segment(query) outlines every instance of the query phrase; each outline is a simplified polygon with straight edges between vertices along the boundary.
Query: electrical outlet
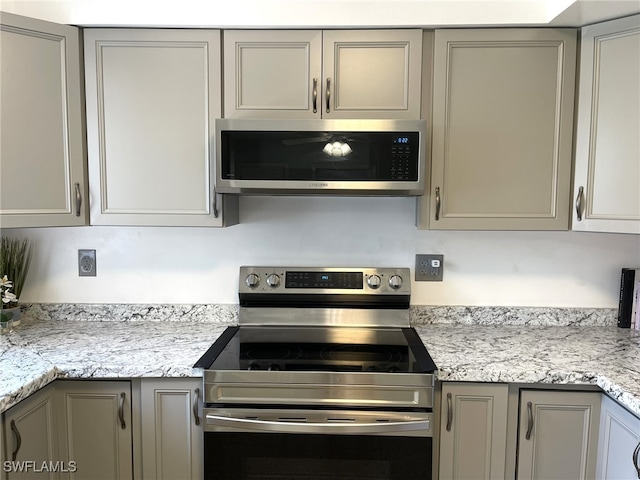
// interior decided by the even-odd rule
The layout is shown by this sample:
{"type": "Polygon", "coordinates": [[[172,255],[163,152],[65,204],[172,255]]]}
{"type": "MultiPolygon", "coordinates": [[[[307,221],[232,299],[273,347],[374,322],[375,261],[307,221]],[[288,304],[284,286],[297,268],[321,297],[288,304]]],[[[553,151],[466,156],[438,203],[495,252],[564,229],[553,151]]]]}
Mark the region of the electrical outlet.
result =
{"type": "Polygon", "coordinates": [[[416,254],[415,273],[415,281],[443,281],[443,269],[444,265],[443,262],[444,256],[437,254],[416,254]]]}
{"type": "Polygon", "coordinates": [[[78,270],[79,276],[96,276],[96,250],[86,249],[79,249],[78,252],[78,270]]]}

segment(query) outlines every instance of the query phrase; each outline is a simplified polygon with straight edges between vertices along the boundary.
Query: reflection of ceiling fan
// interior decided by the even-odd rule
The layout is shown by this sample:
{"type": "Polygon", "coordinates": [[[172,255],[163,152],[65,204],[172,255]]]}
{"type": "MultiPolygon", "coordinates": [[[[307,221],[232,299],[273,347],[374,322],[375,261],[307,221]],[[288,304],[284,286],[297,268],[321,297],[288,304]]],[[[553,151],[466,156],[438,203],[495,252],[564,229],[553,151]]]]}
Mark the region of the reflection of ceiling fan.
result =
{"type": "Polygon", "coordinates": [[[332,138],[330,134],[326,133],[321,136],[311,137],[306,137],[286,139],[282,140],[282,144],[289,146],[299,145],[309,143],[327,142],[332,138]]]}
{"type": "Polygon", "coordinates": [[[338,136],[333,136],[329,134],[325,134],[317,137],[311,137],[295,139],[290,139],[282,140],[282,143],[289,146],[299,145],[309,143],[326,143],[323,148],[323,152],[332,157],[343,157],[349,155],[352,151],[352,149],[348,143],[349,139],[342,137],[338,140],[338,136]]]}

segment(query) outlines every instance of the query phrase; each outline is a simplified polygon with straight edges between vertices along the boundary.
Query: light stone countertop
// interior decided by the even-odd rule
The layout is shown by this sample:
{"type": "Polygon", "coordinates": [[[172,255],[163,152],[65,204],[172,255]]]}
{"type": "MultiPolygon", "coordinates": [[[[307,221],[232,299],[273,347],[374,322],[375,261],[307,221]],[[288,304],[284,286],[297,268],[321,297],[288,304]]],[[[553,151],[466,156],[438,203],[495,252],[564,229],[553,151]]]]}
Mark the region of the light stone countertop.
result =
{"type": "MultiPolygon", "coordinates": [[[[9,334],[0,336],[0,411],[4,411],[57,378],[87,378],[199,377],[202,371],[191,367],[226,328],[237,322],[235,306],[190,307],[98,307],[66,306],[54,309],[36,306],[24,312],[22,324],[9,334]]],[[[520,312],[528,318],[519,324],[496,324],[495,318],[488,322],[474,323],[467,318],[464,323],[435,323],[421,314],[413,316],[415,327],[438,367],[438,379],[445,381],[566,384],[596,385],[640,417],[640,332],[617,328],[608,321],[569,322],[560,327],[557,321],[531,321],[532,316],[520,312]]]]}

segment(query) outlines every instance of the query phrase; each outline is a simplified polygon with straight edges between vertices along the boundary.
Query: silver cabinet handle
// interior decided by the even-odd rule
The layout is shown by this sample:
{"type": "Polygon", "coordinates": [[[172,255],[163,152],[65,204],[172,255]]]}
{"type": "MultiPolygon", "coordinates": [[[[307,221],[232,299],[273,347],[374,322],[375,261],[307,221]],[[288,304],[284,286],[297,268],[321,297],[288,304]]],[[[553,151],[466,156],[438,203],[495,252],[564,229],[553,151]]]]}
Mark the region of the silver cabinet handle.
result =
{"type": "Polygon", "coordinates": [[[534,423],[532,402],[528,402],[527,404],[528,420],[528,426],[527,431],[525,436],[526,440],[530,440],[532,434],[534,423]]]}
{"type": "Polygon", "coordinates": [[[217,200],[217,195],[216,190],[214,185],[212,193],[212,207],[214,219],[219,217],[218,205],[217,200]]]}
{"type": "Polygon", "coordinates": [[[312,92],[313,97],[312,101],[313,109],[313,113],[317,113],[317,93],[318,95],[317,86],[318,82],[317,78],[313,78],[313,94],[312,92]]]}
{"type": "Polygon", "coordinates": [[[452,424],[453,418],[452,393],[447,393],[447,418],[446,431],[451,431],[452,424]]]}
{"type": "Polygon", "coordinates": [[[435,219],[437,222],[440,218],[441,202],[440,192],[440,188],[436,186],[435,191],[435,198],[436,206],[435,219]]]}
{"type": "Polygon", "coordinates": [[[330,113],[330,98],[331,94],[330,89],[330,78],[327,78],[326,83],[326,112],[329,113],[330,113]]]}
{"type": "Polygon", "coordinates": [[[80,185],[77,181],[75,184],[75,205],[76,209],[75,214],[76,217],[80,217],[81,213],[82,197],[80,187],[80,185]]]}
{"type": "Polygon", "coordinates": [[[633,464],[635,468],[638,475],[638,479],[640,479],[640,466],[638,463],[638,458],[640,454],[640,440],[633,453],[633,454],[632,458],[633,464]]]}
{"type": "Polygon", "coordinates": [[[194,421],[196,426],[200,425],[200,419],[198,411],[199,403],[200,389],[196,388],[194,392],[195,400],[194,398],[193,409],[194,421]]]}
{"type": "Polygon", "coordinates": [[[578,221],[582,221],[582,202],[583,198],[584,190],[583,186],[580,186],[577,194],[575,207],[576,209],[577,219],[578,221]]]}
{"type": "Polygon", "coordinates": [[[126,429],[126,425],[124,415],[124,405],[126,397],[126,393],[122,392],[119,399],[118,415],[120,422],[121,427],[122,429],[126,429]]]}
{"type": "Polygon", "coordinates": [[[22,441],[20,433],[16,425],[15,420],[11,420],[10,425],[11,429],[14,434],[16,441],[16,445],[14,450],[12,453],[12,461],[16,461],[19,450],[20,450],[22,441]]]}
{"type": "Polygon", "coordinates": [[[357,423],[353,424],[345,423],[325,423],[305,422],[273,421],[254,419],[229,417],[207,414],[206,419],[207,425],[214,425],[222,427],[231,427],[263,431],[287,433],[339,434],[343,433],[356,434],[366,434],[400,432],[420,430],[428,430],[430,426],[430,420],[417,420],[394,422],[357,423]]]}

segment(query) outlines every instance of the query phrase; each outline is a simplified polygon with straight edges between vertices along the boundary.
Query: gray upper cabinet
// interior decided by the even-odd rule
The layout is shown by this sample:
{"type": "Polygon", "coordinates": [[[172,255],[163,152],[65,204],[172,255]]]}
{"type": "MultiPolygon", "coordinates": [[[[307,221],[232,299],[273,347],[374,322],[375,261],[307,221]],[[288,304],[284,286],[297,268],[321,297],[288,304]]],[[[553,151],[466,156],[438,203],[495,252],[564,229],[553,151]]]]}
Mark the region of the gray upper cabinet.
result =
{"type": "Polygon", "coordinates": [[[420,98],[422,43],[422,31],[418,29],[403,30],[374,30],[224,31],[225,88],[224,117],[229,118],[373,118],[420,119],[420,98]]]}
{"type": "Polygon", "coordinates": [[[421,215],[429,215],[428,222],[422,217],[419,224],[435,229],[526,230],[568,230],[569,223],[574,93],[577,32],[571,29],[454,29],[435,31],[433,91],[433,139],[430,195],[422,199],[421,215]]]}
{"type": "Polygon", "coordinates": [[[628,233],[640,234],[640,15],[586,27],[582,31],[581,52],[574,187],[573,230],[628,233]]]}
{"type": "Polygon", "coordinates": [[[220,34],[219,30],[87,29],[84,38],[85,56],[88,159],[91,196],[91,225],[108,225],[224,226],[237,223],[237,197],[224,198],[214,192],[214,119],[221,116],[221,79],[220,34]]]}
{"type": "Polygon", "coordinates": [[[0,107],[0,224],[1,228],[14,227],[86,225],[87,221],[87,185],[86,181],[79,36],[77,28],[9,14],[0,13],[0,43],[1,69],[0,96],[2,100],[0,107]]]}

